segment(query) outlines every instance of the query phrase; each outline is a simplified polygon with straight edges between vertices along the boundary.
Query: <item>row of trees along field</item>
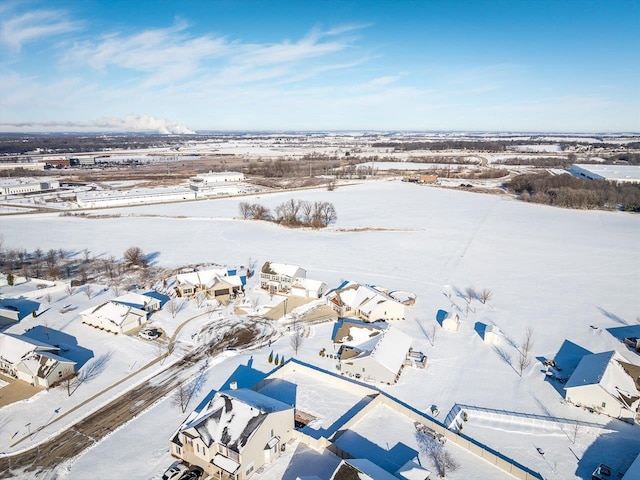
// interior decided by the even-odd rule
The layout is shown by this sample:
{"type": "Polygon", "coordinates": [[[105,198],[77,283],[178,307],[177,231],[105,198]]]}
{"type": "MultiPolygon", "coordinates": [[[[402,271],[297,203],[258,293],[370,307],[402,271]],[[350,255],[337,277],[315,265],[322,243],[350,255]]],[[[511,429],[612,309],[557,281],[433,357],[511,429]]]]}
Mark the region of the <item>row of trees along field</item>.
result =
{"type": "Polygon", "coordinates": [[[544,173],[518,175],[505,185],[508,190],[519,195],[522,200],[530,202],[552,205],[566,208],[587,209],[619,209],[632,212],[640,212],[640,184],[618,184],[606,181],[597,181],[580,179],[571,175],[553,175],[546,172],[544,173]]]}
{"type": "Polygon", "coordinates": [[[312,203],[307,201],[291,199],[275,207],[274,214],[266,207],[259,204],[252,204],[245,202],[240,203],[239,207],[241,216],[246,219],[251,219],[271,221],[290,227],[305,227],[322,228],[326,227],[337,220],[337,214],[333,204],[326,202],[316,202],[312,203]]]}

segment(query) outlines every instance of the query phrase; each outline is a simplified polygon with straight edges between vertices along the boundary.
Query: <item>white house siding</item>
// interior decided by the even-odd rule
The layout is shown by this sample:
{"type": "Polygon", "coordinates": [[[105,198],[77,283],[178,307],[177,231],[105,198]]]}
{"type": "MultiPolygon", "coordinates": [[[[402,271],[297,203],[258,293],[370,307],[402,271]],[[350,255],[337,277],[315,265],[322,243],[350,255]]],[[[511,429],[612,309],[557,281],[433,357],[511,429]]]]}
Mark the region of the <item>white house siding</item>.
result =
{"type": "Polygon", "coordinates": [[[577,386],[566,389],[566,400],[578,406],[586,407],[615,418],[633,420],[634,416],[630,410],[623,408],[617,400],[598,384],[590,384],[592,385],[577,386]]]}

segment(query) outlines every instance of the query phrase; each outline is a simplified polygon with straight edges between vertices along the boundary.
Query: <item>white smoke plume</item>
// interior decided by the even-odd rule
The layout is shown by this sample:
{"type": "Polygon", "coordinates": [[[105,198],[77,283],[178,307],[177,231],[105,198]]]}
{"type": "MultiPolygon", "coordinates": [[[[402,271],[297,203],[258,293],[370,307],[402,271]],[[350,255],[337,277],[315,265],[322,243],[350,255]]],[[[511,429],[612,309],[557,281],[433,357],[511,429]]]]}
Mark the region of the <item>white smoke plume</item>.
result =
{"type": "Polygon", "coordinates": [[[148,115],[128,115],[123,118],[105,118],[93,121],[85,122],[25,122],[13,123],[1,122],[0,126],[23,128],[28,127],[40,127],[60,129],[65,128],[99,128],[111,129],[120,131],[157,132],[161,134],[192,134],[196,133],[187,127],[163,118],[159,118],[148,115]]]}

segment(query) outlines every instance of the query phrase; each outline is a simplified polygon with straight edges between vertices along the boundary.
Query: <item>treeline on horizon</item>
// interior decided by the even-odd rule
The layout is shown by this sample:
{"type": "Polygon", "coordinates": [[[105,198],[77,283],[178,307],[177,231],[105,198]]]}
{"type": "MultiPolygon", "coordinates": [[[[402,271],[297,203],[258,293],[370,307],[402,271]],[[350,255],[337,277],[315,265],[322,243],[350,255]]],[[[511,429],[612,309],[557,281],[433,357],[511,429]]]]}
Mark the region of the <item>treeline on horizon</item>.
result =
{"type": "MultiPolygon", "coordinates": [[[[550,142],[546,142],[534,140],[507,140],[485,141],[455,140],[444,140],[442,141],[397,142],[379,142],[372,145],[373,147],[388,148],[392,148],[397,151],[404,151],[427,150],[437,151],[444,150],[473,150],[494,153],[504,152],[509,150],[515,145],[536,145],[553,143],[561,146],[563,150],[569,147],[574,147],[585,143],[572,141],[550,142]]],[[[621,145],[608,143],[598,143],[597,148],[607,148],[611,149],[620,148],[621,145]]],[[[630,149],[636,149],[640,148],[640,142],[632,142],[624,144],[624,147],[630,149]]]]}
{"type": "Polygon", "coordinates": [[[586,180],[568,174],[555,175],[545,172],[539,173],[518,175],[504,185],[509,191],[518,195],[521,200],[529,202],[578,209],[602,209],[611,210],[618,209],[631,212],[640,212],[640,184],[618,184],[608,181],[586,180]]]}

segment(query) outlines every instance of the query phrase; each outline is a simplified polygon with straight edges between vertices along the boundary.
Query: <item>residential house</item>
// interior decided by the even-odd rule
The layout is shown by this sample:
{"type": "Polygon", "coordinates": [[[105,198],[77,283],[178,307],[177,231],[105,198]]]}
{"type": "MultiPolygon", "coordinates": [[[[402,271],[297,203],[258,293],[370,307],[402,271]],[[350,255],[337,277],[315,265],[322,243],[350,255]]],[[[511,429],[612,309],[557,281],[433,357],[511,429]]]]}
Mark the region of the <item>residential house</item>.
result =
{"type": "Polygon", "coordinates": [[[233,389],[219,392],[212,391],[185,421],[171,439],[171,454],[193,465],[198,465],[214,478],[226,480],[245,480],[251,478],[254,472],[264,465],[276,459],[292,437],[294,429],[294,407],[254,391],[246,389],[233,389]]]}
{"type": "Polygon", "coordinates": [[[0,370],[14,377],[36,386],[50,387],[75,373],[76,363],[59,355],[60,348],[20,335],[0,333],[0,370]]]}
{"type": "Polygon", "coordinates": [[[298,266],[278,263],[265,262],[261,269],[260,276],[260,287],[268,291],[273,294],[281,292],[288,293],[296,279],[301,278],[306,278],[306,271],[298,266]]]}
{"type": "Polygon", "coordinates": [[[341,373],[355,378],[392,384],[398,380],[409,354],[411,350],[412,338],[397,328],[391,326],[379,334],[358,345],[343,345],[338,352],[339,363],[338,367],[341,373]]]}
{"type": "Polygon", "coordinates": [[[123,305],[146,311],[149,315],[150,314],[161,309],[161,301],[160,299],[150,295],[155,292],[152,292],[141,294],[130,292],[111,300],[114,302],[123,305]]]}
{"type": "Polygon", "coordinates": [[[367,341],[383,332],[387,328],[387,324],[383,323],[377,324],[372,324],[354,319],[342,318],[336,322],[332,335],[332,341],[336,344],[344,344],[356,345],[367,341]]]}
{"type": "Polygon", "coordinates": [[[183,297],[190,298],[202,293],[209,299],[215,299],[225,303],[235,296],[243,293],[246,282],[246,276],[237,275],[235,270],[217,269],[207,269],[177,275],[175,289],[178,296],[183,297]]]}
{"type": "Polygon", "coordinates": [[[340,317],[345,317],[358,318],[368,322],[394,320],[405,320],[405,305],[392,298],[381,289],[375,288],[371,286],[355,284],[356,283],[345,282],[339,287],[331,291],[327,294],[328,304],[337,312],[340,317]]]}
{"type": "Polygon", "coordinates": [[[317,299],[323,296],[327,292],[328,284],[322,281],[305,278],[296,278],[292,284],[290,290],[291,295],[317,299]]]}
{"type": "Polygon", "coordinates": [[[614,351],[585,355],[580,362],[564,386],[566,400],[576,405],[588,408],[612,417],[632,422],[637,419],[640,405],[640,366],[629,363],[618,353],[614,351]]]}
{"type": "Polygon", "coordinates": [[[134,331],[139,328],[147,322],[147,311],[143,309],[112,301],[101,303],[98,307],[92,307],[80,313],[82,319],[82,323],[116,334],[127,334],[134,331]]]}

